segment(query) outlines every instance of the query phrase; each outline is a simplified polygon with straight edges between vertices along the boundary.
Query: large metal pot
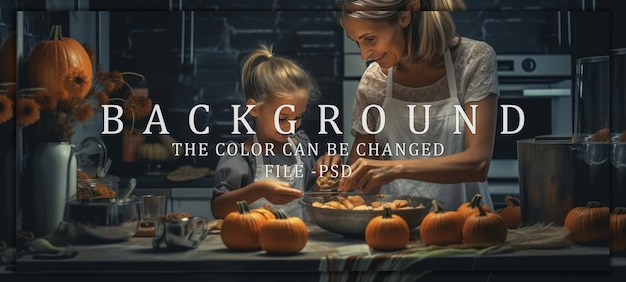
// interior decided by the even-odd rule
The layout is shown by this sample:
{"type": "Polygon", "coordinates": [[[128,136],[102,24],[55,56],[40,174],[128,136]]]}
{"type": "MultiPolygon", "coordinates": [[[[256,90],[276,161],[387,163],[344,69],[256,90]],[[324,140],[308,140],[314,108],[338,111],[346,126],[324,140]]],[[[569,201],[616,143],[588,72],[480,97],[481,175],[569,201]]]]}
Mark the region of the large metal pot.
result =
{"type": "MultiPolygon", "coordinates": [[[[373,218],[382,214],[383,210],[343,210],[313,207],[313,202],[318,202],[323,203],[341,196],[354,195],[350,193],[330,196],[305,196],[299,200],[299,204],[304,206],[311,220],[320,227],[328,231],[346,236],[347,237],[363,238],[367,225],[373,218]]],[[[426,215],[430,212],[432,205],[432,199],[423,197],[400,195],[380,195],[360,195],[365,201],[365,205],[371,205],[372,202],[377,201],[384,203],[396,200],[407,200],[410,207],[417,207],[423,204],[423,208],[405,209],[395,209],[391,213],[401,217],[407,222],[409,229],[413,229],[419,226],[426,215]]]]}
{"type": "Polygon", "coordinates": [[[70,227],[70,234],[74,241],[121,241],[126,240],[134,236],[137,231],[137,225],[142,219],[142,202],[132,198],[129,200],[105,199],[94,199],[72,200],[67,202],[66,220],[70,227]]]}

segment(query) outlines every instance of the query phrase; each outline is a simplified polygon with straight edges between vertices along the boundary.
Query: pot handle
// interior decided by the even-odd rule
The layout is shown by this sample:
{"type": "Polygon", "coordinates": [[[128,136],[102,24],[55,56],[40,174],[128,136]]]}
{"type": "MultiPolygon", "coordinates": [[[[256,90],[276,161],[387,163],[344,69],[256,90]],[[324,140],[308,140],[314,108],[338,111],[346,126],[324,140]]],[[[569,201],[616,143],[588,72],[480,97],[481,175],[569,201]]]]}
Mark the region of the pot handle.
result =
{"type": "Polygon", "coordinates": [[[167,248],[167,243],[165,242],[166,236],[165,224],[162,221],[158,220],[156,222],[155,220],[156,235],[152,241],[152,245],[154,249],[159,249],[163,243],[164,245],[165,243],[165,248],[167,248]]]}
{"type": "Polygon", "coordinates": [[[209,233],[209,229],[207,227],[207,220],[203,217],[194,217],[191,222],[192,231],[190,233],[187,238],[189,241],[193,241],[194,247],[204,240],[209,233]],[[199,235],[198,240],[193,240],[193,238],[198,230],[201,230],[201,234],[199,235]],[[200,223],[201,227],[197,227],[200,223]]]}

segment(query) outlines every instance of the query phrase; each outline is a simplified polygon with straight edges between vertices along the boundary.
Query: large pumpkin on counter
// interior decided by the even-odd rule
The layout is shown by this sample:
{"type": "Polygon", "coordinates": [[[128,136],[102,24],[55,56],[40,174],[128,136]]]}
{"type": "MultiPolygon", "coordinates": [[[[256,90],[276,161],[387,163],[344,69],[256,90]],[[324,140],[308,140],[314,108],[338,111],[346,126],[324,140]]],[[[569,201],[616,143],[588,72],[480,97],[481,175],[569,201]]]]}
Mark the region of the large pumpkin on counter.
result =
{"type": "Polygon", "coordinates": [[[604,206],[600,206],[600,203],[596,201],[589,201],[586,206],[580,206],[572,208],[568,213],[564,221],[564,225],[570,233],[569,236],[571,240],[578,243],[587,242],[591,242],[609,239],[609,217],[610,211],[609,207],[604,206]]]}
{"type": "Polygon", "coordinates": [[[45,88],[49,94],[61,101],[82,101],[88,93],[91,87],[93,72],[92,65],[90,57],[82,44],[71,38],[62,36],[62,29],[60,25],[56,25],[52,27],[51,35],[49,39],[40,41],[32,48],[27,58],[27,74],[29,83],[29,87],[38,88],[45,88]]]}
{"type": "Polygon", "coordinates": [[[300,251],[305,247],[308,241],[308,231],[305,223],[298,217],[288,217],[281,208],[276,211],[275,218],[266,221],[261,227],[259,233],[259,243],[262,249],[266,251],[268,254],[281,255],[286,255],[298,253],[300,251]]]}
{"type": "Polygon", "coordinates": [[[463,216],[456,211],[446,211],[441,209],[437,201],[433,200],[432,202],[434,209],[425,216],[420,225],[420,238],[425,245],[438,245],[459,244],[463,243],[463,236],[462,232],[465,219],[463,216]]]}
{"type": "Polygon", "coordinates": [[[609,228],[610,226],[610,251],[616,253],[626,251],[626,208],[620,207],[616,207],[610,215],[609,228]]]}
{"type": "Polygon", "coordinates": [[[0,84],[5,83],[16,83],[16,34],[17,33],[13,32],[4,40],[0,46],[0,84]]]}
{"type": "Polygon", "coordinates": [[[242,251],[252,251],[260,248],[259,235],[261,227],[267,220],[262,213],[251,212],[246,201],[237,201],[238,211],[234,211],[229,213],[224,217],[220,234],[222,241],[227,248],[231,250],[242,251]]]}

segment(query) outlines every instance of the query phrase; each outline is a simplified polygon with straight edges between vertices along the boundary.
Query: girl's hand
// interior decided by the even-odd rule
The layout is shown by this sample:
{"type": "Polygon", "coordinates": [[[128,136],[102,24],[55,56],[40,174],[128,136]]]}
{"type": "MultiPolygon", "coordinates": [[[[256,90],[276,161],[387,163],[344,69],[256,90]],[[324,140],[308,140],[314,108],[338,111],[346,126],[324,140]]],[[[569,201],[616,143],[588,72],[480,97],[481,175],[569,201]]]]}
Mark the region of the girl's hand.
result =
{"type": "Polygon", "coordinates": [[[263,189],[262,193],[263,197],[273,204],[286,204],[290,202],[303,196],[303,192],[297,189],[295,189],[289,186],[289,183],[281,181],[270,179],[272,180],[262,180],[257,182],[260,188],[263,189]]]}
{"type": "Polygon", "coordinates": [[[336,155],[330,155],[327,153],[319,158],[316,162],[315,167],[315,171],[318,176],[318,177],[323,175],[322,174],[326,171],[328,171],[328,169],[323,169],[320,167],[330,168],[328,167],[339,165],[343,163],[342,159],[339,155],[335,154],[336,155]]]}
{"type": "Polygon", "coordinates": [[[396,175],[398,175],[400,168],[388,160],[377,160],[365,158],[358,158],[351,166],[352,170],[352,174],[349,176],[340,180],[338,191],[342,191],[359,190],[363,193],[368,193],[374,189],[378,190],[381,186],[390,182],[396,179],[396,175]]]}

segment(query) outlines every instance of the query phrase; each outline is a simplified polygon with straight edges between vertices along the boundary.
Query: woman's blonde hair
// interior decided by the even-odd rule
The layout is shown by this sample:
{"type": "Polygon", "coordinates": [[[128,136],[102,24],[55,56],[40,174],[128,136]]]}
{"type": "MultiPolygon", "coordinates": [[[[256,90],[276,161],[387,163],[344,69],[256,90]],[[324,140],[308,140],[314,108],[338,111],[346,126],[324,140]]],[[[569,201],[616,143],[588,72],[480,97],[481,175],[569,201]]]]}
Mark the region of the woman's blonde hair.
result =
{"type": "Polygon", "coordinates": [[[273,45],[261,43],[258,48],[254,50],[248,55],[243,64],[242,69],[241,81],[244,94],[246,99],[253,99],[258,103],[266,102],[274,98],[284,98],[299,90],[306,90],[309,96],[309,101],[316,99],[318,95],[318,89],[311,75],[295,62],[289,59],[273,55],[273,45]]]}
{"type": "Polygon", "coordinates": [[[402,12],[411,10],[411,22],[404,30],[407,41],[408,56],[414,61],[420,61],[424,60],[428,61],[439,58],[443,55],[446,49],[458,44],[455,24],[450,12],[453,11],[463,11],[467,8],[462,0],[337,0],[338,5],[342,7],[343,11],[343,15],[359,19],[370,21],[387,21],[391,23],[397,22],[402,12]],[[361,7],[364,9],[346,9],[345,4],[350,4],[357,7],[361,7]],[[419,6],[415,5],[414,1],[419,1],[419,6]],[[418,6],[418,10],[414,9],[418,6]]]}

